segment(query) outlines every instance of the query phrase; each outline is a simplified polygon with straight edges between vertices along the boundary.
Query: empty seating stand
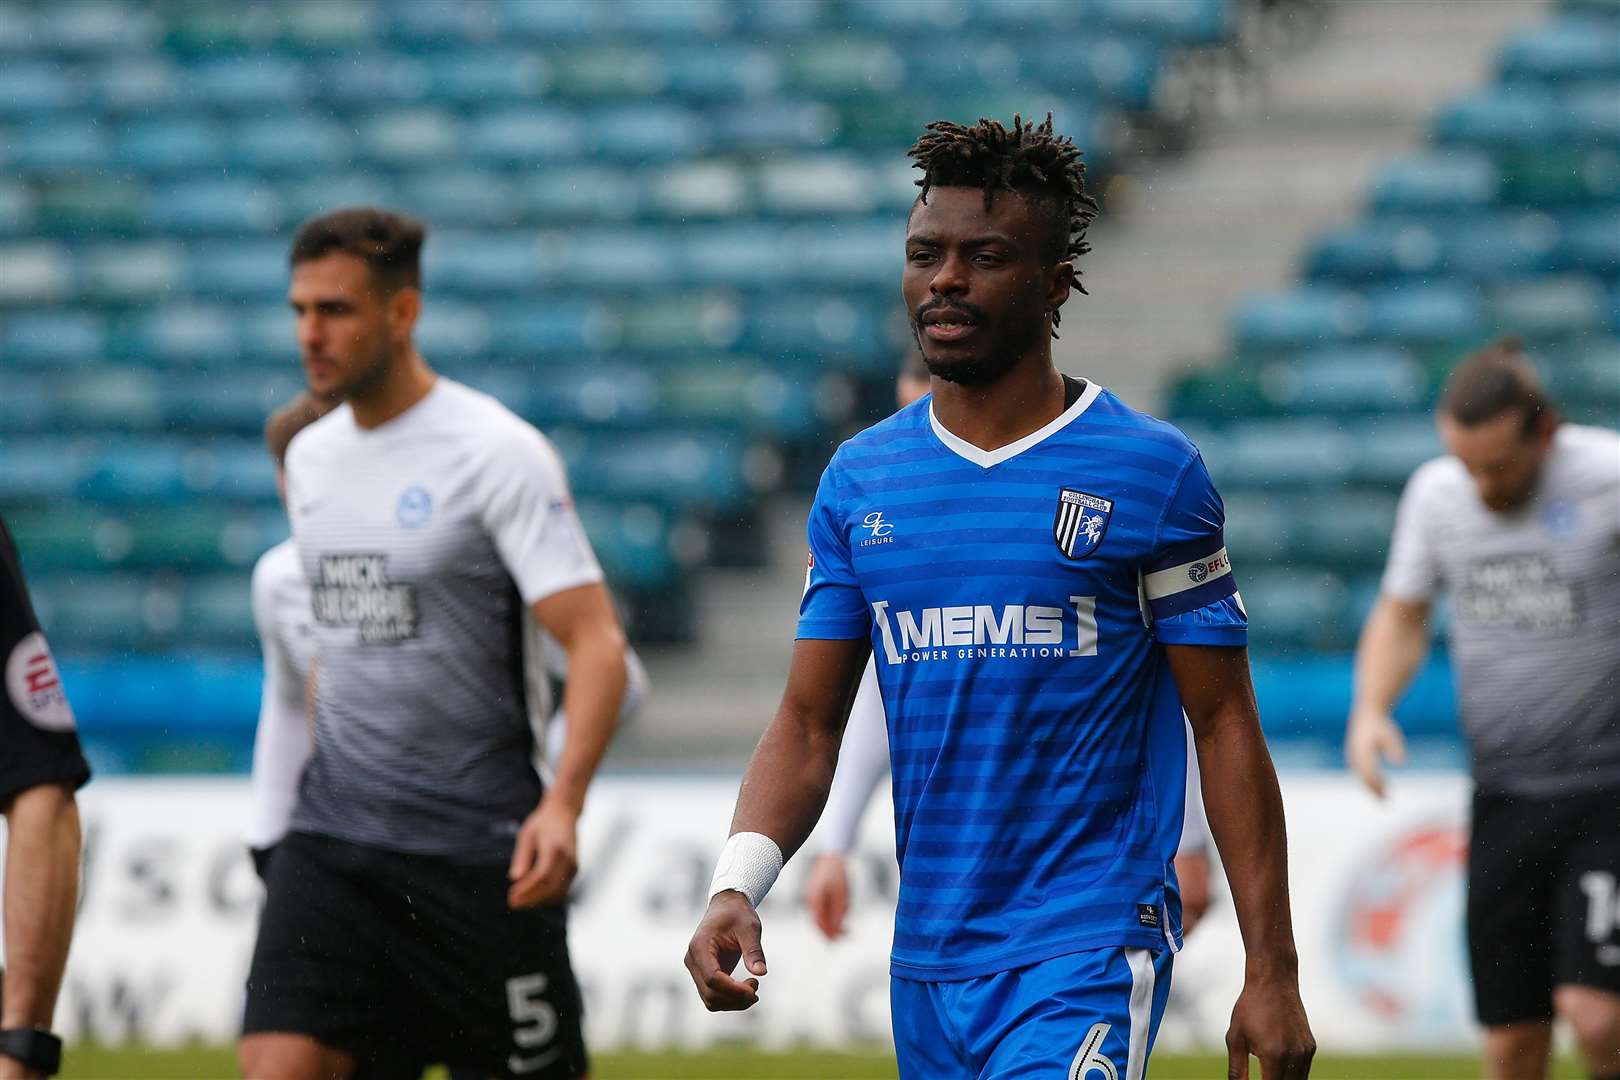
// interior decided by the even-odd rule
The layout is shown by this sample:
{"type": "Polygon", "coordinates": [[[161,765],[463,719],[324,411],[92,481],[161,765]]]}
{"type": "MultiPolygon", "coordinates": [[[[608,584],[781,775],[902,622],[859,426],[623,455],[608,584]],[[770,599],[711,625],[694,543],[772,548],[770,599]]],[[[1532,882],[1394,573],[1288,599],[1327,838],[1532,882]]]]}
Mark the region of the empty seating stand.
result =
{"type": "MultiPolygon", "coordinates": [[[[1496,334],[1520,334],[1568,417],[1620,427],[1620,7],[1608,0],[1567,0],[1547,22],[1503,43],[1496,82],[1440,110],[1430,146],[1384,165],[1372,181],[1365,216],[1316,238],[1303,253],[1298,285],[1241,303],[1233,319],[1234,355],[1215,369],[1186,376],[1172,390],[1172,414],[1199,440],[1228,499],[1228,535],[1253,626],[1261,697],[1287,733],[1337,739],[1348,700],[1349,651],[1375,595],[1398,492],[1416,465],[1442,452],[1430,414],[1441,381],[1455,361],[1496,334]],[[1339,699],[1329,700],[1296,676],[1307,668],[1319,685],[1340,686],[1339,699]]],[[[1451,704],[1438,668],[1409,705],[1408,723],[1432,735],[1450,730],[1451,704]]]]}

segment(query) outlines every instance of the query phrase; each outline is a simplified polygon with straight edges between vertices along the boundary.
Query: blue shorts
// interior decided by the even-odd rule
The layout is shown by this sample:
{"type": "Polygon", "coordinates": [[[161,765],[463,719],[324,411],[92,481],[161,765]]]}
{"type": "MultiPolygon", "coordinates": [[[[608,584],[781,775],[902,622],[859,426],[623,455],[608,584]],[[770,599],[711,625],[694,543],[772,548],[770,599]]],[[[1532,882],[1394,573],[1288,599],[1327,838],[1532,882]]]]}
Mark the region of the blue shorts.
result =
{"type": "Polygon", "coordinates": [[[1141,1080],[1169,995],[1172,955],[1168,949],[1108,948],[1078,952],[1022,968],[966,980],[927,982],[895,977],[890,980],[893,1023],[901,1080],[1058,1080],[1141,1080]]]}

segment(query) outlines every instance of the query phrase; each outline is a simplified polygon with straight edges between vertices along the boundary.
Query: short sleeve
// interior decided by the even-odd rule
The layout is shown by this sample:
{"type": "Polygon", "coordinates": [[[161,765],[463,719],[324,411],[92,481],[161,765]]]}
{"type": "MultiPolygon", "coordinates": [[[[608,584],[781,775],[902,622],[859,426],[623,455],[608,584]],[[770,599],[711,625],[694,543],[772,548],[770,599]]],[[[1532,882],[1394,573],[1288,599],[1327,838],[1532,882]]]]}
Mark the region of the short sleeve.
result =
{"type": "Polygon", "coordinates": [[[871,623],[864,596],[854,574],[847,531],[842,522],[835,478],[836,458],[823,473],[809,516],[807,529],[809,549],[806,583],[796,637],[804,639],[848,640],[865,637],[870,633],[871,623]]]}
{"type": "Polygon", "coordinates": [[[602,581],[602,573],[581,524],[568,487],[564,466],[553,448],[539,432],[525,426],[504,440],[484,468],[482,522],[526,606],[573,587],[602,581]]]}
{"type": "Polygon", "coordinates": [[[1201,457],[1195,455],[1183,470],[1167,504],[1151,552],[1142,572],[1143,592],[1151,618],[1155,638],[1163,644],[1229,646],[1244,646],[1247,642],[1247,617],[1239,598],[1231,561],[1224,542],[1224,507],[1201,457]]]}
{"type": "Polygon", "coordinates": [[[1439,565],[1427,521],[1426,507],[1430,500],[1431,472],[1421,468],[1408,482],[1399,502],[1390,551],[1381,585],[1382,592],[1397,599],[1412,602],[1425,602],[1432,599],[1439,586],[1439,565]]]}
{"type": "Polygon", "coordinates": [[[54,657],[37,621],[10,535],[0,525],[0,661],[3,665],[4,690],[0,694],[0,803],[29,788],[49,783],[61,783],[76,788],[88,781],[90,773],[78,741],[74,717],[54,657]]]}

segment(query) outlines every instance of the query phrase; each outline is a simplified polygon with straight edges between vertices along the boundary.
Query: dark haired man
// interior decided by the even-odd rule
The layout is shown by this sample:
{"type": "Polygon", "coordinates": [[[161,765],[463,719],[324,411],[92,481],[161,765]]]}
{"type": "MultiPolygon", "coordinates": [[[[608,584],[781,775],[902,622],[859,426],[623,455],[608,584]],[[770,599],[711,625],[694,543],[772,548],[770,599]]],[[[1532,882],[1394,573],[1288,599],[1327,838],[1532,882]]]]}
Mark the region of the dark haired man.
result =
{"type": "Polygon", "coordinates": [[[924,174],[907,232],[902,291],[934,393],[842,445],[824,474],[808,523],[811,563],[784,701],[754,753],[687,966],[709,1009],[752,1006],[765,968],[756,905],[813,826],[828,792],[852,688],[872,652],[889,727],[901,881],[891,969],[895,1036],[903,1080],[1003,1080],[1052,1076],[1142,1078],[1168,991],[1170,957],[1180,945],[1180,905],[1172,863],[1181,829],[1186,753],[1183,705],[1195,731],[1210,825],[1225,862],[1249,960],[1228,1038],[1232,1076],[1246,1076],[1252,1050],[1269,1078],[1306,1076],[1314,1046],[1298,995],[1281,801],[1248,684],[1244,618],[1221,537],[1222,509],[1197,452],[1180,432],[1055,369],[1049,346],[1094,209],[1072,141],[1015,118],[1014,125],[933,123],[911,152],[924,174]],[[753,978],[731,976],[740,958],[753,978]]]}
{"type": "Polygon", "coordinates": [[[1544,1076],[1555,1014],[1570,1024],[1588,1070],[1602,1080],[1620,1079],[1620,433],[1563,423],[1515,340],[1496,342],[1459,365],[1443,389],[1436,421],[1449,454],[1419,467],[1403,493],[1380,597],[1361,634],[1345,755],[1353,769],[1376,794],[1384,794],[1381,759],[1402,761],[1405,746],[1391,713],[1429,649],[1428,612],[1438,591],[1452,593],[1451,648],[1475,784],[1468,888],[1467,926],[1477,1014],[1486,1028],[1485,1065],[1489,1080],[1544,1076]]]}
{"type": "Polygon", "coordinates": [[[300,561],[312,592],[314,745],[286,837],[278,844],[250,975],[239,1064],[254,1079],[414,1075],[420,1061],[451,1061],[495,1075],[574,1080],[586,1074],[579,992],[567,957],[564,901],[575,870],[576,825],[588,785],[611,736],[626,680],[624,639],[570,498],[562,464],[543,436],[490,398],[434,374],[413,346],[423,228],[398,214],[365,208],[330,214],[301,226],[292,246],[289,298],[310,390],[344,403],[293,437],[286,456],[286,494],[300,561]],[[567,652],[569,737],[549,785],[533,765],[538,742],[524,685],[524,656],[539,647],[541,629],[567,652]]]}

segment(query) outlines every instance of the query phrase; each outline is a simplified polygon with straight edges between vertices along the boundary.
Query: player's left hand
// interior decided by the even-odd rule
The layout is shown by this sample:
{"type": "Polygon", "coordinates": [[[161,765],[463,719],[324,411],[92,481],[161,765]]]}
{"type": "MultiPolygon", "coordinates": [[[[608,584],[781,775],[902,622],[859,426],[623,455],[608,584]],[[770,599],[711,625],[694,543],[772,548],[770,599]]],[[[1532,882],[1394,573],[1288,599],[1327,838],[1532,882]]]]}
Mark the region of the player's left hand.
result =
{"type": "Polygon", "coordinates": [[[1261,1080],[1306,1080],[1316,1047],[1298,990],[1297,977],[1290,973],[1269,977],[1250,975],[1235,1006],[1226,1039],[1229,1055],[1228,1080],[1250,1080],[1249,1059],[1251,1054],[1259,1059],[1261,1080]]]}
{"type": "Polygon", "coordinates": [[[577,870],[577,811],[548,794],[524,822],[517,836],[509,869],[508,905],[513,909],[560,903],[565,900],[577,870]]]}

